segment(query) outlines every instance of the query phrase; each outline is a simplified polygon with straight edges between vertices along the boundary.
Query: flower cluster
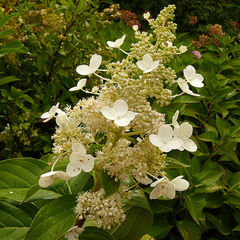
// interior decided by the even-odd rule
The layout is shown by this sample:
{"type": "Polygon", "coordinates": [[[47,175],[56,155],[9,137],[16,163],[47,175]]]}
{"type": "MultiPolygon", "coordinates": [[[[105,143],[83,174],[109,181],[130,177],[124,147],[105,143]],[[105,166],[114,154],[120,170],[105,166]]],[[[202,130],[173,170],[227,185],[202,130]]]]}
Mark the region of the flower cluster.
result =
{"type": "MultiPolygon", "coordinates": [[[[172,44],[175,38],[174,32],[177,26],[172,22],[175,5],[171,5],[163,9],[155,20],[150,18],[151,14],[145,13],[144,17],[153,29],[153,33],[140,32],[138,28],[134,27],[136,43],[132,43],[128,52],[122,49],[123,42],[128,38],[125,34],[118,39],[111,39],[107,42],[109,51],[115,48],[123,52],[126,57],[120,61],[107,64],[106,69],[101,69],[102,55],[94,54],[91,58],[89,64],[80,64],[76,69],[77,73],[85,78],[80,79],[76,86],[71,87],[69,91],[82,91],[89,76],[98,78],[102,81],[100,86],[86,93],[93,95],[86,99],[81,99],[73,108],[67,107],[62,111],[57,104],[41,116],[45,122],[56,117],[57,128],[53,137],[54,141],[53,152],[57,160],[52,167],[51,172],[43,174],[39,181],[40,186],[46,187],[53,183],[55,178],[66,180],[79,174],[83,171],[88,172],[94,176],[94,188],[90,191],[79,194],[75,210],[80,219],[87,218],[93,221],[100,227],[109,229],[125,220],[125,215],[122,209],[123,199],[130,196],[132,192],[128,187],[137,188],[140,183],[155,187],[150,196],[153,200],[161,196],[171,198],[175,198],[175,191],[185,191],[190,184],[180,176],[170,181],[165,175],[164,170],[167,166],[165,153],[175,149],[195,152],[197,147],[194,141],[190,139],[194,128],[187,122],[178,125],[177,119],[179,112],[174,113],[171,125],[166,125],[164,115],[153,109],[148,99],[150,97],[163,106],[168,105],[173,97],[168,87],[177,83],[184,92],[195,96],[199,96],[190,90],[188,84],[194,87],[203,87],[203,76],[197,73],[193,66],[187,66],[183,73],[185,79],[175,80],[177,76],[171,68],[164,66],[175,56],[188,50],[184,45],[178,48],[172,44]],[[106,172],[121,186],[109,196],[105,198],[105,193],[101,180],[102,172],[106,172]],[[65,174],[53,170],[56,162],[63,159],[69,159],[65,174]],[[90,145],[97,147],[97,151],[91,151],[90,145]],[[153,184],[149,176],[157,179],[153,184]]],[[[77,235],[75,230],[70,234],[77,235]]]]}
{"type": "Polygon", "coordinates": [[[113,194],[106,199],[104,190],[102,188],[98,191],[94,192],[86,192],[79,195],[77,201],[78,203],[75,209],[75,211],[79,216],[80,219],[87,218],[95,222],[98,226],[106,229],[110,229],[117,224],[119,224],[124,221],[126,216],[123,212],[122,207],[122,201],[121,194],[117,193],[113,194]]]}
{"type": "Polygon", "coordinates": [[[195,16],[189,16],[189,24],[191,25],[195,25],[198,21],[197,17],[195,16]]]}
{"type": "Polygon", "coordinates": [[[219,40],[213,35],[218,35],[222,37],[226,34],[222,31],[222,26],[218,24],[213,24],[209,29],[208,35],[204,34],[200,35],[198,41],[193,40],[193,45],[199,48],[203,46],[210,45],[215,45],[220,46],[221,44],[219,40]]]}

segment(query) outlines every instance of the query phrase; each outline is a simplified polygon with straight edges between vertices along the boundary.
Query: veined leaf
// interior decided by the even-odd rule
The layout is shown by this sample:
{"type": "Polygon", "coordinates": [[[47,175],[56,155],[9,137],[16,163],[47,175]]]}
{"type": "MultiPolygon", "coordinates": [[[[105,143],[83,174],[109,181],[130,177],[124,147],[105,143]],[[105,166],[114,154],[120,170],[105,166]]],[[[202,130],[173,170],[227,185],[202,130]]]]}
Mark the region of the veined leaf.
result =
{"type": "Polygon", "coordinates": [[[18,204],[20,203],[15,201],[8,199],[4,201],[0,201],[0,239],[3,240],[8,240],[12,239],[17,240],[23,240],[31,224],[32,220],[37,212],[38,209],[33,205],[24,203],[22,204],[18,204]]]}
{"type": "Polygon", "coordinates": [[[5,54],[15,52],[28,53],[28,51],[25,47],[23,43],[18,41],[14,41],[10,42],[5,45],[0,46],[0,54],[5,54]]]}
{"type": "Polygon", "coordinates": [[[186,219],[182,221],[178,221],[177,224],[178,231],[179,231],[184,240],[192,240],[192,239],[196,240],[200,240],[201,238],[201,228],[196,222],[191,219],[186,218],[186,219]]]}
{"type": "Polygon", "coordinates": [[[47,164],[38,160],[31,158],[21,158],[17,159],[11,159],[5,160],[0,162],[0,198],[8,198],[19,201],[23,201],[28,190],[34,185],[35,185],[38,179],[37,178],[40,174],[44,168],[46,168],[47,164]]]}
{"type": "Polygon", "coordinates": [[[113,232],[113,236],[117,239],[126,240],[139,240],[143,235],[147,233],[149,229],[153,222],[153,214],[148,210],[144,208],[134,207],[132,207],[127,213],[126,220],[113,232]]]}
{"type": "Polygon", "coordinates": [[[201,194],[191,194],[189,195],[185,195],[185,204],[187,209],[194,220],[200,225],[199,221],[199,217],[202,212],[202,210],[205,204],[205,199],[203,195],[201,194]]]}
{"type": "Polygon", "coordinates": [[[17,15],[20,15],[18,14],[10,14],[12,15],[8,15],[1,19],[0,20],[0,28],[9,20],[13,17],[17,15]]]}
{"type": "Polygon", "coordinates": [[[2,85],[12,82],[17,81],[21,81],[21,80],[14,76],[8,76],[0,78],[0,85],[2,85]]]}
{"type": "Polygon", "coordinates": [[[26,195],[24,200],[22,201],[25,202],[32,202],[38,200],[50,199],[54,199],[59,197],[63,195],[58,193],[51,191],[47,189],[43,189],[38,185],[34,185],[34,186],[30,188],[26,195]]]}
{"type": "Polygon", "coordinates": [[[231,234],[231,229],[229,229],[223,224],[222,224],[220,220],[219,220],[213,215],[207,212],[204,212],[204,213],[206,217],[218,230],[221,234],[226,235],[231,234]]]}
{"type": "Polygon", "coordinates": [[[111,195],[117,191],[120,185],[120,181],[118,181],[116,182],[114,177],[110,177],[108,174],[108,171],[102,170],[101,175],[101,183],[104,189],[105,193],[105,197],[107,197],[111,195]]]}
{"type": "Polygon", "coordinates": [[[208,131],[204,133],[196,137],[196,138],[201,140],[203,141],[210,142],[214,142],[218,140],[218,137],[216,133],[212,131],[208,131]]]}
{"type": "Polygon", "coordinates": [[[127,200],[124,200],[124,204],[138,207],[144,208],[150,211],[151,211],[151,207],[150,206],[143,190],[139,189],[138,189],[131,195],[131,199],[127,200]]]}
{"type": "Polygon", "coordinates": [[[57,240],[67,232],[74,224],[76,216],[73,209],[76,204],[76,199],[75,195],[66,195],[68,196],[63,196],[56,199],[47,204],[39,210],[33,221],[29,231],[26,236],[25,240],[57,240]]]}
{"type": "Polygon", "coordinates": [[[170,168],[177,168],[182,167],[187,168],[185,167],[189,167],[192,166],[184,163],[182,163],[182,162],[172,158],[168,157],[167,156],[165,160],[167,164],[167,168],[169,169],[170,168]]]}
{"type": "Polygon", "coordinates": [[[155,239],[162,239],[168,234],[171,229],[172,229],[173,225],[171,225],[167,222],[154,222],[149,231],[148,234],[154,238],[155,239]]]}

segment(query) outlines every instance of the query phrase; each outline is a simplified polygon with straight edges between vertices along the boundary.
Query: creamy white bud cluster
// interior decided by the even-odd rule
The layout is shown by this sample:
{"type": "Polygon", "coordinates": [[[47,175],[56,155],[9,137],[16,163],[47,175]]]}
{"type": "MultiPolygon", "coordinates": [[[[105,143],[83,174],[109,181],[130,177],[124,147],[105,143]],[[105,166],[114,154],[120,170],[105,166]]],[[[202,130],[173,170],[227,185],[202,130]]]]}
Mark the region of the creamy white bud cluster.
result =
{"type": "Polygon", "coordinates": [[[100,227],[106,229],[110,229],[116,225],[120,224],[124,221],[126,217],[122,209],[122,201],[121,194],[115,193],[106,198],[104,196],[105,193],[103,189],[98,190],[100,191],[92,192],[86,192],[79,195],[77,201],[77,205],[74,211],[79,215],[79,219],[87,218],[93,221],[100,227]]]}

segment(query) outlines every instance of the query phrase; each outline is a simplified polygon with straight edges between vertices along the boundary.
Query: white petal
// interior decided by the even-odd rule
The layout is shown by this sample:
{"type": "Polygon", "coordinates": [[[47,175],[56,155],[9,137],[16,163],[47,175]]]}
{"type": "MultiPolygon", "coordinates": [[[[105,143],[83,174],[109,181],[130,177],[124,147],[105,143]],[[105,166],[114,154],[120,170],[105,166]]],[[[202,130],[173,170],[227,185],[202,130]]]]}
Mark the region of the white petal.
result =
{"type": "Polygon", "coordinates": [[[158,135],[154,134],[151,134],[149,137],[149,141],[155,146],[159,147],[163,145],[164,145],[163,141],[159,139],[158,135]]]}
{"type": "Polygon", "coordinates": [[[183,70],[184,76],[187,80],[192,79],[195,77],[196,71],[194,67],[190,65],[189,65],[183,70]]]}
{"type": "Polygon", "coordinates": [[[102,59],[102,56],[95,54],[91,57],[90,62],[90,67],[94,73],[99,67],[100,67],[102,59]]]}
{"type": "Polygon", "coordinates": [[[117,119],[117,115],[114,109],[109,107],[110,106],[106,106],[102,108],[101,111],[104,117],[106,117],[108,119],[113,120],[117,119]]]}
{"type": "Polygon", "coordinates": [[[73,87],[68,90],[70,91],[76,91],[81,90],[77,87],[73,87]]]}
{"type": "Polygon", "coordinates": [[[161,145],[163,146],[159,146],[159,149],[163,152],[169,152],[173,149],[171,148],[170,148],[165,144],[161,145]]]}
{"type": "Polygon", "coordinates": [[[116,48],[116,46],[115,42],[111,41],[107,41],[108,46],[114,48],[116,48]]]}
{"type": "Polygon", "coordinates": [[[167,125],[164,125],[160,127],[158,131],[158,135],[159,139],[165,142],[169,141],[173,136],[173,130],[171,126],[167,125]]]}
{"type": "Polygon", "coordinates": [[[201,88],[205,85],[203,83],[198,80],[194,79],[188,82],[194,87],[201,88]]]}
{"type": "Polygon", "coordinates": [[[186,139],[185,141],[184,139],[184,143],[183,146],[187,151],[192,152],[196,152],[197,150],[197,146],[194,141],[190,139],[186,139]]]}
{"type": "Polygon", "coordinates": [[[72,151],[74,152],[78,152],[80,154],[84,156],[86,155],[86,148],[80,143],[73,143],[72,147],[72,151]]]}
{"type": "Polygon", "coordinates": [[[43,188],[46,188],[54,183],[54,178],[52,177],[40,177],[39,182],[39,186],[43,188]]]}
{"type": "Polygon", "coordinates": [[[180,179],[184,176],[179,176],[175,178],[170,182],[174,185],[176,191],[183,191],[187,190],[189,186],[189,182],[187,180],[183,179],[180,179]]]}
{"type": "Polygon", "coordinates": [[[56,177],[62,180],[70,180],[71,178],[66,172],[60,171],[56,171],[56,177]]]}
{"type": "Polygon", "coordinates": [[[151,187],[155,187],[156,186],[165,179],[166,179],[168,178],[165,177],[161,178],[153,182],[150,186],[151,187]]]}
{"type": "Polygon", "coordinates": [[[152,183],[152,180],[150,178],[146,177],[144,177],[134,176],[137,181],[142,184],[147,185],[152,183]]]}
{"type": "Polygon", "coordinates": [[[70,162],[73,162],[80,161],[81,160],[82,162],[85,156],[83,153],[83,155],[78,152],[72,152],[69,158],[70,162]]]}
{"type": "Polygon", "coordinates": [[[189,90],[189,87],[186,81],[177,81],[178,84],[182,91],[185,92],[189,90]]]}
{"type": "Polygon", "coordinates": [[[86,65],[81,65],[76,68],[76,72],[81,75],[89,75],[95,72],[92,68],[86,65]]]}
{"type": "Polygon", "coordinates": [[[145,54],[143,57],[143,62],[146,68],[148,69],[152,67],[153,61],[153,60],[150,54],[145,54]]]}
{"type": "Polygon", "coordinates": [[[115,42],[111,41],[108,41],[107,43],[110,47],[114,48],[118,48],[122,45],[124,41],[126,36],[124,34],[119,40],[118,38],[115,42]]]}
{"type": "Polygon", "coordinates": [[[46,112],[44,113],[40,116],[40,117],[44,119],[45,118],[53,117],[48,113],[50,112],[46,112]]]}
{"type": "Polygon", "coordinates": [[[56,173],[56,171],[52,171],[45,173],[40,176],[41,178],[50,177],[56,178],[54,176],[56,173]]]}
{"type": "Polygon", "coordinates": [[[134,112],[130,111],[128,111],[125,115],[120,118],[116,119],[115,121],[114,119],[114,123],[119,126],[123,126],[121,127],[127,126],[130,122],[130,121],[134,119],[136,114],[134,112]]]}
{"type": "Polygon", "coordinates": [[[114,101],[113,108],[117,114],[119,116],[123,116],[127,113],[128,109],[128,107],[127,103],[123,100],[117,100],[115,103],[114,101]]]}
{"type": "Polygon", "coordinates": [[[194,93],[190,90],[186,91],[185,92],[185,93],[193,96],[202,96],[199,94],[194,93]]]}
{"type": "Polygon", "coordinates": [[[182,139],[178,138],[173,138],[167,142],[166,145],[168,148],[173,149],[178,149],[182,147],[184,143],[184,141],[182,139]]]}
{"type": "Polygon", "coordinates": [[[174,128],[178,128],[179,126],[178,122],[177,121],[179,114],[179,110],[177,110],[173,116],[172,119],[172,126],[173,124],[174,128]]]}
{"type": "Polygon", "coordinates": [[[94,159],[92,155],[88,154],[87,154],[84,159],[82,166],[82,168],[85,172],[89,172],[93,169],[94,165],[94,159]]]}
{"type": "Polygon", "coordinates": [[[67,166],[66,171],[69,176],[72,177],[76,176],[81,172],[82,168],[82,162],[70,162],[67,166]]]}
{"type": "Polygon", "coordinates": [[[192,135],[193,131],[193,127],[187,122],[185,122],[181,124],[178,129],[174,129],[174,136],[181,139],[185,139],[189,138],[192,135]]]}

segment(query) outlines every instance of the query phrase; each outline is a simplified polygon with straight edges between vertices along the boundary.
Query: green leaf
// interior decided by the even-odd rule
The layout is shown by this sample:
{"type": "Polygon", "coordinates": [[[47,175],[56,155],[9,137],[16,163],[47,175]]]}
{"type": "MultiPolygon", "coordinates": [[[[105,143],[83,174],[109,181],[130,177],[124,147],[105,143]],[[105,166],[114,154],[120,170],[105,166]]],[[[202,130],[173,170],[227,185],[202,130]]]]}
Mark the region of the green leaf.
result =
{"type": "Polygon", "coordinates": [[[14,34],[16,32],[12,29],[7,29],[0,32],[0,38],[4,38],[2,37],[12,34],[14,34]]]}
{"type": "Polygon", "coordinates": [[[232,230],[235,231],[240,231],[240,225],[238,225],[232,230]]]}
{"type": "Polygon", "coordinates": [[[90,173],[82,171],[81,172],[81,173],[75,177],[72,177],[68,182],[72,192],[72,194],[76,195],[80,192],[83,191],[87,191],[89,190],[93,187],[94,183],[93,179],[90,173]]]}
{"type": "Polygon", "coordinates": [[[83,229],[85,229],[82,234],[81,233],[78,239],[81,240],[81,239],[84,240],[115,240],[115,239],[110,233],[103,229],[95,227],[90,226],[85,228],[83,229]]]}
{"type": "Polygon", "coordinates": [[[179,168],[183,167],[186,168],[192,166],[187,164],[186,164],[179,161],[173,158],[168,157],[167,156],[165,160],[167,164],[167,168],[169,169],[170,168],[177,168],[181,167],[179,168]]]}
{"type": "Polygon", "coordinates": [[[200,240],[201,238],[201,230],[199,225],[191,219],[187,218],[185,218],[185,219],[181,221],[177,221],[177,226],[178,230],[180,233],[184,240],[200,240]]]}
{"type": "Polygon", "coordinates": [[[217,115],[216,118],[216,122],[217,128],[222,139],[224,139],[227,132],[228,133],[229,133],[229,129],[227,127],[226,123],[217,115]]]}
{"type": "Polygon", "coordinates": [[[200,225],[199,221],[199,217],[202,212],[202,210],[205,204],[205,199],[203,195],[201,194],[191,194],[189,195],[185,195],[185,204],[190,214],[195,221],[200,225]]]}
{"type": "Polygon", "coordinates": [[[156,200],[151,200],[150,203],[151,208],[153,213],[162,213],[173,212],[173,208],[175,204],[175,200],[160,200],[162,201],[156,200]]]}
{"type": "Polygon", "coordinates": [[[154,222],[149,231],[148,234],[154,238],[155,239],[163,239],[170,231],[174,226],[169,224],[168,222],[156,222],[158,221],[154,222]]]}
{"type": "Polygon", "coordinates": [[[76,216],[73,209],[76,204],[76,195],[69,195],[67,196],[63,196],[56,199],[47,204],[39,210],[33,221],[29,231],[26,236],[25,240],[57,240],[62,236],[73,226],[75,222],[76,216]]]}
{"type": "Polygon", "coordinates": [[[62,196],[62,194],[57,193],[53,191],[51,191],[47,189],[42,189],[39,185],[35,185],[31,188],[30,188],[26,195],[24,200],[22,201],[25,202],[30,202],[38,200],[50,199],[54,199],[62,196]]]}
{"type": "Polygon", "coordinates": [[[0,162],[0,198],[8,198],[22,202],[28,190],[34,185],[35,185],[38,180],[37,177],[41,174],[42,170],[46,168],[47,164],[38,160],[31,158],[21,158],[17,159],[11,159],[5,160],[0,162]]]}
{"type": "Polygon", "coordinates": [[[10,42],[5,45],[0,46],[0,54],[4,54],[11,53],[15,52],[28,53],[27,47],[26,49],[24,45],[22,42],[17,41],[13,41],[11,42],[10,42]]]}
{"type": "Polygon", "coordinates": [[[204,171],[200,173],[199,173],[193,175],[196,180],[195,186],[197,187],[203,185],[210,185],[214,183],[221,177],[224,172],[223,170],[221,171],[209,170],[205,170],[207,171],[204,171]]]}
{"type": "Polygon", "coordinates": [[[18,14],[10,14],[12,15],[8,15],[1,19],[0,20],[0,27],[1,29],[3,25],[13,17],[17,15],[20,15],[18,14]]]}
{"type": "Polygon", "coordinates": [[[149,229],[153,222],[153,214],[145,208],[133,207],[129,209],[126,216],[126,220],[113,232],[113,236],[117,239],[126,240],[138,240],[144,235],[148,232],[149,229]]]}
{"type": "Polygon", "coordinates": [[[213,215],[207,212],[204,212],[204,213],[206,217],[218,230],[222,235],[226,235],[231,234],[231,230],[227,228],[224,224],[213,215]]]}
{"type": "Polygon", "coordinates": [[[203,141],[210,142],[214,142],[218,140],[218,137],[216,133],[212,131],[208,131],[204,133],[199,135],[199,136],[196,137],[196,138],[201,140],[203,141]]]}
{"type": "Polygon", "coordinates": [[[8,76],[0,78],[0,85],[2,85],[16,81],[21,81],[21,80],[14,76],[8,76]]]}
{"type": "Polygon", "coordinates": [[[144,208],[150,211],[151,211],[151,208],[149,204],[145,195],[144,191],[140,189],[138,189],[131,195],[131,199],[127,200],[123,200],[124,204],[138,207],[144,208]]]}
{"type": "Polygon", "coordinates": [[[9,199],[4,201],[0,201],[0,239],[3,240],[8,240],[12,239],[17,240],[23,240],[31,224],[32,220],[37,212],[37,208],[31,204],[20,204],[17,202],[9,199]]]}
{"type": "Polygon", "coordinates": [[[104,189],[105,193],[105,197],[107,197],[111,195],[116,192],[119,188],[120,184],[120,181],[118,181],[116,182],[114,177],[112,177],[108,175],[108,171],[102,170],[101,175],[101,182],[102,186],[104,189]]]}

